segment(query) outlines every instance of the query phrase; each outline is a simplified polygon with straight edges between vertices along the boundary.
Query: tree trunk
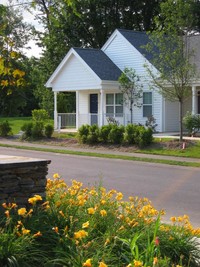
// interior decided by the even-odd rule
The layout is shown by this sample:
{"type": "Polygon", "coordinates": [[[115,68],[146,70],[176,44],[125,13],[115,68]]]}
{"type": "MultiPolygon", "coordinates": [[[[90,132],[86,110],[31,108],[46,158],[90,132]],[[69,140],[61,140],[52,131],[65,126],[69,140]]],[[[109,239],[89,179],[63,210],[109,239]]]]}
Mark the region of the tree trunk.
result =
{"type": "Polygon", "coordinates": [[[183,102],[181,101],[179,101],[179,122],[180,136],[179,141],[182,142],[183,140],[183,114],[182,116],[183,108],[183,102]]]}
{"type": "Polygon", "coordinates": [[[130,116],[131,114],[131,125],[133,122],[133,117],[132,110],[132,106],[130,109],[130,114],[131,112],[130,116]]]}
{"type": "Polygon", "coordinates": [[[131,119],[131,124],[133,124],[133,101],[134,103],[133,98],[133,91],[131,91],[131,98],[130,105],[131,119]]]}

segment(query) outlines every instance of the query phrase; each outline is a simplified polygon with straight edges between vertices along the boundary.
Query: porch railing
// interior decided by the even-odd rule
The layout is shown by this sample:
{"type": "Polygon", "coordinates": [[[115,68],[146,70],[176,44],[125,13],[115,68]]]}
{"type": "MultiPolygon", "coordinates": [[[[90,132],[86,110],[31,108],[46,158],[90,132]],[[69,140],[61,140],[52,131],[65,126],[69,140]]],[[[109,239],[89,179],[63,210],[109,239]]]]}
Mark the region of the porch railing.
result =
{"type": "Polygon", "coordinates": [[[76,113],[58,113],[58,128],[62,129],[71,128],[76,128],[76,113]]]}
{"type": "MultiPolygon", "coordinates": [[[[60,129],[72,128],[76,128],[76,113],[58,113],[58,129],[60,125],[60,129]]],[[[121,125],[128,125],[126,124],[130,123],[130,114],[105,114],[107,113],[103,114],[103,125],[105,125],[109,123],[110,122],[115,122],[121,125]]],[[[102,117],[101,114],[93,114],[89,113],[87,114],[79,114],[78,117],[78,127],[79,127],[83,124],[88,124],[90,125],[95,124],[102,125],[102,120],[101,122],[102,117]]]]}

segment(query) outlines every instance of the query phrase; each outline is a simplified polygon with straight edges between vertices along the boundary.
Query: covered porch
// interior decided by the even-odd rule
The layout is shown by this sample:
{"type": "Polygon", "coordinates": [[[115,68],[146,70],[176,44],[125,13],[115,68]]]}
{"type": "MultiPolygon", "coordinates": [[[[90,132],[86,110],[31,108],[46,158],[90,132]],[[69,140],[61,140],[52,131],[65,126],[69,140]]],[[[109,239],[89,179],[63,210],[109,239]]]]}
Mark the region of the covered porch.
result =
{"type": "Polygon", "coordinates": [[[54,128],[58,130],[63,129],[71,128],[78,129],[81,125],[86,124],[92,125],[95,124],[102,126],[107,124],[111,121],[115,121],[119,124],[127,125],[126,124],[130,123],[130,114],[128,114],[127,109],[124,105],[123,100],[123,96],[120,92],[117,85],[114,89],[86,90],[80,90],[76,91],[76,113],[58,113],[57,108],[57,96],[58,92],[54,92],[54,128]]]}
{"type": "MultiPolygon", "coordinates": [[[[59,129],[78,129],[81,125],[86,124],[92,125],[93,124],[97,124],[98,126],[102,126],[108,124],[110,120],[114,120],[118,123],[122,125],[127,125],[130,121],[130,114],[128,109],[124,106],[117,102],[116,99],[108,105],[108,98],[106,95],[116,94],[119,93],[119,89],[114,89],[114,87],[108,90],[104,89],[94,90],[76,90],[76,113],[57,113],[57,93],[59,92],[54,92],[54,128],[58,130],[59,129]]],[[[200,84],[196,84],[191,87],[191,93],[189,97],[184,105],[184,116],[187,112],[191,112],[193,114],[200,114],[200,84]]],[[[171,124],[175,120],[174,124],[178,125],[178,102],[175,106],[175,102],[173,105],[174,109],[171,105],[165,111],[166,115],[164,120],[164,124],[163,131],[169,131],[165,125],[168,120],[171,124]]],[[[174,129],[177,131],[179,129],[174,129]]]]}

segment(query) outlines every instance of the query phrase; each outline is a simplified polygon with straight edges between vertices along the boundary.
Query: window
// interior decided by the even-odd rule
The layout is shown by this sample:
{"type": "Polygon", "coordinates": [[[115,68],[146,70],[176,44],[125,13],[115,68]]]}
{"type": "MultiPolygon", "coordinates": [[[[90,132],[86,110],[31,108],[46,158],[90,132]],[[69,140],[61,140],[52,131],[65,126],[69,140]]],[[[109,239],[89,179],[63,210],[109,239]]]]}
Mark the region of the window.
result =
{"type": "Polygon", "coordinates": [[[152,116],[152,92],[143,92],[143,117],[148,117],[152,116]]]}
{"type": "Polygon", "coordinates": [[[106,115],[109,116],[118,117],[122,117],[123,115],[123,95],[122,93],[118,93],[116,94],[106,94],[106,115]]]}

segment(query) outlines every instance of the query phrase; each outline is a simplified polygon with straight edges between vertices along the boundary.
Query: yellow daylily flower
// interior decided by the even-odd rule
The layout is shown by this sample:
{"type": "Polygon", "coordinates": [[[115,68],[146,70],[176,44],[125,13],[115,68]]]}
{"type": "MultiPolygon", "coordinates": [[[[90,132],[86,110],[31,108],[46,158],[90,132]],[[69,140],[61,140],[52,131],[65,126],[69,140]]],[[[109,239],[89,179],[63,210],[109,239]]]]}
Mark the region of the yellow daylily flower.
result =
{"type": "Polygon", "coordinates": [[[101,210],[100,213],[102,217],[106,216],[107,214],[106,210],[101,210]]]}
{"type": "Polygon", "coordinates": [[[89,221],[86,222],[82,224],[82,228],[88,228],[89,226],[89,221]]]}
{"type": "Polygon", "coordinates": [[[83,263],[83,266],[87,267],[91,267],[92,266],[91,259],[87,259],[86,262],[83,263]]]}
{"type": "Polygon", "coordinates": [[[18,210],[18,215],[23,216],[24,216],[27,212],[26,208],[21,208],[19,209],[18,210]]]}

